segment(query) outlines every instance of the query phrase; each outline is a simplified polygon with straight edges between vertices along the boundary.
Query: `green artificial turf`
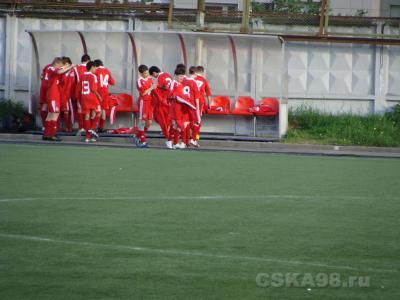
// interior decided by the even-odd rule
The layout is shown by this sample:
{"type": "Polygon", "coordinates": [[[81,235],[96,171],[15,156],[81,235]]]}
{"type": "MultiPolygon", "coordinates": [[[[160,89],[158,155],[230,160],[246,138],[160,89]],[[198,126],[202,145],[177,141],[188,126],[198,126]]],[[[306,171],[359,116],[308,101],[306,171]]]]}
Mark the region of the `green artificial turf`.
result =
{"type": "Polygon", "coordinates": [[[400,160],[388,159],[350,158],[216,152],[144,150],[88,147],[0,145],[0,299],[283,299],[400,299],[400,191],[400,160]],[[274,274],[310,274],[315,280],[318,273],[339,274],[343,283],[351,276],[370,276],[370,287],[334,287],[332,281],[329,287],[299,286],[262,287],[255,282],[259,273],[274,274]]]}

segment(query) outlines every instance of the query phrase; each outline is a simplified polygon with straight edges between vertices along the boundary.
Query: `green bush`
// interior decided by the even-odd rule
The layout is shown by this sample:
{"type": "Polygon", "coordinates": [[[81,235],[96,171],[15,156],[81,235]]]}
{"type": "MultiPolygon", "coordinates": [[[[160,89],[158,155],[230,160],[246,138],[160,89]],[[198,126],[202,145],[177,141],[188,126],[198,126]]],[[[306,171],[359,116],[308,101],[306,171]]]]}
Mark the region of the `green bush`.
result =
{"type": "Polygon", "coordinates": [[[328,144],[343,145],[383,146],[392,147],[400,146],[400,106],[398,105],[390,112],[382,116],[378,115],[371,115],[363,116],[347,114],[340,115],[324,114],[310,108],[300,108],[289,112],[289,128],[287,138],[288,142],[301,142],[328,144]]]}
{"type": "Polygon", "coordinates": [[[10,100],[0,100],[0,131],[5,132],[19,132],[24,131],[33,127],[33,116],[28,113],[25,108],[23,104],[19,102],[14,102],[10,100]]]}

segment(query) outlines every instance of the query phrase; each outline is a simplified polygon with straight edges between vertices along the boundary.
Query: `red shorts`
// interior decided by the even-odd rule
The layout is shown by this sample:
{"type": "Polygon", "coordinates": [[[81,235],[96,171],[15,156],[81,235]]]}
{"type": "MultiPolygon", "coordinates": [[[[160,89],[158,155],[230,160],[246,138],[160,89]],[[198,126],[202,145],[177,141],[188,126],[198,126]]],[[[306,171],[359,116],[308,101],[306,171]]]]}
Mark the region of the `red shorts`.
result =
{"type": "Polygon", "coordinates": [[[155,121],[159,124],[169,124],[169,117],[170,105],[163,104],[159,104],[155,107],[154,112],[154,117],[155,121]]]}
{"type": "Polygon", "coordinates": [[[97,113],[100,112],[101,112],[101,107],[98,99],[96,98],[98,97],[92,97],[88,96],[88,97],[83,96],[81,99],[81,103],[82,113],[85,114],[90,114],[91,109],[92,110],[97,113]]]}
{"type": "Polygon", "coordinates": [[[109,104],[109,99],[108,88],[107,90],[103,90],[99,89],[99,93],[102,99],[102,101],[100,103],[102,110],[108,110],[110,109],[109,104]]]}
{"type": "Polygon", "coordinates": [[[191,109],[193,108],[188,107],[188,113],[189,121],[192,123],[196,123],[200,124],[201,122],[201,115],[200,110],[196,109],[191,109]]]}
{"type": "Polygon", "coordinates": [[[62,98],[60,102],[60,110],[64,112],[66,111],[70,111],[70,107],[69,106],[70,102],[68,101],[71,99],[63,97],[62,98]]]}
{"type": "Polygon", "coordinates": [[[189,109],[187,105],[174,101],[173,101],[170,107],[169,119],[172,126],[174,122],[175,122],[178,127],[183,131],[185,127],[184,124],[185,123],[189,122],[189,117],[190,119],[189,113],[190,107],[189,109]]]}
{"type": "Polygon", "coordinates": [[[47,102],[47,109],[49,113],[59,113],[60,111],[60,101],[56,99],[57,100],[52,100],[47,102]]]}
{"type": "Polygon", "coordinates": [[[146,101],[142,99],[140,99],[139,102],[139,120],[142,121],[152,120],[153,118],[153,108],[152,101],[146,101]]]}

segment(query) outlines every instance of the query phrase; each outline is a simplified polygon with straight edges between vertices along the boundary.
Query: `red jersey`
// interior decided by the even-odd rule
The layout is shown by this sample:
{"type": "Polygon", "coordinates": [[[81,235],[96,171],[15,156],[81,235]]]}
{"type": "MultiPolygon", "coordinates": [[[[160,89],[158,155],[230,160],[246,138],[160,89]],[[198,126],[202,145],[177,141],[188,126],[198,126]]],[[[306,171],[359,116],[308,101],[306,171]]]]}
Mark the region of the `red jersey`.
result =
{"type": "Polygon", "coordinates": [[[98,89],[101,94],[104,90],[104,92],[108,93],[108,86],[110,85],[114,85],[115,83],[115,81],[112,76],[110,71],[106,68],[102,66],[99,66],[96,71],[96,75],[98,82],[98,89]]]}
{"type": "Polygon", "coordinates": [[[77,87],[80,86],[80,81],[81,83],[82,78],[87,71],[86,65],[85,64],[81,64],[77,66],[74,69],[76,77],[75,78],[75,86],[76,84],[75,93],[75,97],[76,99],[80,99],[80,97],[81,89],[77,87]]]}
{"type": "Polygon", "coordinates": [[[150,76],[145,79],[146,78],[140,77],[137,81],[137,87],[139,94],[139,100],[148,101],[152,101],[153,97],[152,98],[151,92],[146,92],[148,93],[144,94],[146,90],[147,90],[152,87],[153,83],[153,81],[151,77],[150,76]]]}
{"type": "Polygon", "coordinates": [[[68,102],[71,98],[73,96],[75,80],[75,73],[72,69],[67,72],[63,74],[62,74],[61,78],[60,89],[61,97],[61,101],[68,102]]]}
{"type": "Polygon", "coordinates": [[[50,101],[60,101],[60,91],[59,87],[62,74],[58,74],[58,71],[62,68],[55,68],[51,66],[50,66],[47,73],[48,75],[49,83],[48,81],[47,100],[50,101]]]}
{"type": "Polygon", "coordinates": [[[208,96],[211,96],[211,91],[208,82],[204,77],[200,75],[196,75],[195,80],[199,89],[200,97],[204,97],[204,94],[208,96]]]}
{"type": "Polygon", "coordinates": [[[153,92],[154,96],[156,97],[156,102],[159,104],[169,105],[167,100],[170,94],[170,92],[172,80],[171,76],[167,73],[163,72],[161,72],[158,77],[157,80],[157,87],[153,92]]]}
{"type": "Polygon", "coordinates": [[[47,64],[42,70],[41,75],[41,82],[39,94],[39,102],[40,104],[44,104],[46,102],[47,96],[47,92],[49,84],[49,67],[51,67],[51,64],[47,64]]]}
{"type": "Polygon", "coordinates": [[[175,96],[178,102],[185,104],[194,109],[198,109],[199,91],[199,90],[196,83],[194,79],[186,77],[185,77],[180,85],[178,85],[175,89],[175,96]]]}
{"type": "Polygon", "coordinates": [[[90,72],[85,72],[81,78],[80,85],[81,100],[84,107],[90,107],[94,106],[99,105],[99,101],[95,93],[98,89],[98,86],[97,79],[96,75],[90,72]]]}

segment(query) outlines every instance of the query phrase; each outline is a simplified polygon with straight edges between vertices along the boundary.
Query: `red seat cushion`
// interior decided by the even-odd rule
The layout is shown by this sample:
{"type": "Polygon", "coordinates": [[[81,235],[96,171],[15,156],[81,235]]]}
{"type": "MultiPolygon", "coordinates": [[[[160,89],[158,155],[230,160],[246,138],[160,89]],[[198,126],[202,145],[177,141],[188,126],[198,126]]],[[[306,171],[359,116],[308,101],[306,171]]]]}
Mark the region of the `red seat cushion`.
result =
{"type": "Polygon", "coordinates": [[[217,97],[213,97],[210,102],[210,106],[208,112],[208,114],[222,115],[226,115],[230,114],[230,100],[228,97],[224,96],[215,96],[217,97]]]}
{"type": "Polygon", "coordinates": [[[254,107],[254,99],[250,97],[246,96],[240,96],[236,101],[234,111],[233,109],[232,114],[237,115],[250,116],[254,114],[250,111],[250,109],[254,107]]]}

